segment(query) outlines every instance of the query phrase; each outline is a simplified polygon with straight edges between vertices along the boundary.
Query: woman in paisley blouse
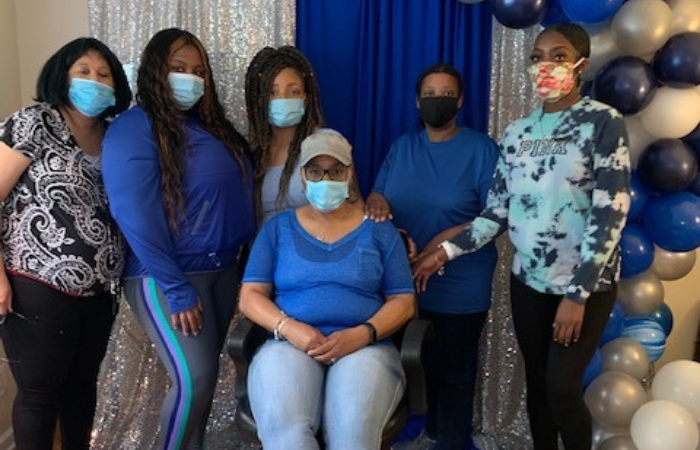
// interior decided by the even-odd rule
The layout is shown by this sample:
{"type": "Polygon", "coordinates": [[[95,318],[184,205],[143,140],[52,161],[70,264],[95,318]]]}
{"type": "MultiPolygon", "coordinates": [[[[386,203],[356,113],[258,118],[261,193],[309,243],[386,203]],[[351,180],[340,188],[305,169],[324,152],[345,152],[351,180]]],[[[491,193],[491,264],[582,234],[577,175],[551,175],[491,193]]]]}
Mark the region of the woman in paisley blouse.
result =
{"type": "Polygon", "coordinates": [[[101,146],[107,119],[125,110],[131,101],[131,94],[124,71],[116,56],[102,43],[92,38],[79,38],[65,45],[45,63],[37,83],[36,104],[15,113],[0,124],[0,220],[2,227],[0,278],[0,333],[18,389],[13,410],[14,437],[18,448],[24,450],[51,449],[54,431],[59,418],[64,449],[88,449],[96,398],[96,383],[100,362],[104,356],[114,316],[113,288],[124,267],[122,240],[110,216],[101,176],[101,146]]]}

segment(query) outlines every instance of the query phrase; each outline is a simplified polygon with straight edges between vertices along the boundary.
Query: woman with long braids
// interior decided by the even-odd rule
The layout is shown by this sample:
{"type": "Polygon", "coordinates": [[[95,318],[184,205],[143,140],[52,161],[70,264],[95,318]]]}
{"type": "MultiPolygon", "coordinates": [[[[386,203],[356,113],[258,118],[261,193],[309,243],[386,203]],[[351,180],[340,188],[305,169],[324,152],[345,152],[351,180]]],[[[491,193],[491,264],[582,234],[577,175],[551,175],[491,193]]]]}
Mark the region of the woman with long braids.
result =
{"type": "Polygon", "coordinates": [[[320,103],[317,79],[309,62],[299,50],[291,46],[284,46],[277,49],[265,47],[256,54],[248,68],[245,81],[245,95],[249,126],[249,138],[254,146],[256,194],[256,200],[261,223],[267,222],[272,216],[286,209],[292,209],[308,204],[302,189],[299,161],[301,141],[324,123],[323,113],[320,103]]]}
{"type": "Polygon", "coordinates": [[[426,250],[424,258],[414,268],[414,278],[419,291],[425,290],[428,278],[447,262],[477,250],[507,230],[515,249],[511,279],[511,302],[515,332],[525,362],[529,421],[536,450],[557,450],[559,435],[566,450],[587,450],[591,448],[591,417],[583,399],[582,383],[585,370],[599,342],[615,299],[620,260],[619,239],[628,213],[630,165],[624,121],[620,113],[608,106],[580,95],[577,88],[580,74],[588,62],[591,44],[587,34],[578,24],[555,24],[540,33],[530,54],[531,64],[529,71],[536,93],[543,101],[542,107],[509,125],[501,141],[500,155],[484,211],[459,233],[426,250]]]}
{"type": "Polygon", "coordinates": [[[138,76],[137,106],[120,116],[110,128],[104,142],[104,178],[112,213],[130,245],[125,274],[126,299],[154,345],[172,380],[172,387],[165,400],[161,414],[161,449],[200,449],[217,378],[219,356],[228,326],[235,309],[239,283],[238,262],[241,248],[255,233],[252,165],[249,159],[247,143],[228,120],[218,99],[207,54],[200,41],[189,32],[173,28],[160,31],[148,43],[142,55],[138,76]]]}

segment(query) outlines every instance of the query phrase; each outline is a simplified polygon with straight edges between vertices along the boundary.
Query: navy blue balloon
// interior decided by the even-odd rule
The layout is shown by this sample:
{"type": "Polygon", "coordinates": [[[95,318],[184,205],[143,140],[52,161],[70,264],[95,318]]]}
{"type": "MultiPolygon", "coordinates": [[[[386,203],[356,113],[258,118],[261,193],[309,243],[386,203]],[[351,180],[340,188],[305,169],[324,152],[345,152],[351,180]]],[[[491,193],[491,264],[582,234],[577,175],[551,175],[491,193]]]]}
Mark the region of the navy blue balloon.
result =
{"type": "Polygon", "coordinates": [[[603,369],[603,358],[601,352],[599,348],[597,348],[586,369],[584,373],[583,382],[583,386],[584,390],[589,386],[592,381],[602,373],[603,369]]]}
{"type": "Polygon", "coordinates": [[[672,252],[688,252],[700,247],[700,197],[686,191],[650,198],[642,215],[643,224],[644,228],[652,239],[659,247],[672,252]]]}
{"type": "Polygon", "coordinates": [[[692,148],[698,158],[700,158],[700,124],[690,133],[681,139],[692,148]]]}
{"type": "Polygon", "coordinates": [[[648,318],[657,323],[663,328],[664,332],[667,337],[669,336],[673,328],[674,321],[672,312],[666,303],[662,303],[662,305],[655,311],[648,316],[648,318]]]}
{"type": "Polygon", "coordinates": [[[601,347],[607,343],[619,337],[623,331],[625,319],[625,316],[623,308],[616,301],[610,314],[601,338],[599,346],[601,347]]]}
{"type": "Polygon", "coordinates": [[[653,242],[644,229],[639,224],[633,223],[629,223],[624,227],[620,241],[620,245],[622,253],[621,274],[621,278],[630,278],[645,271],[652,265],[654,257],[654,247],[653,242]]]}
{"type": "Polygon", "coordinates": [[[625,115],[634,114],[642,110],[653,100],[657,87],[657,78],[651,66],[642,59],[631,56],[623,56],[614,59],[605,64],[595,77],[594,95],[595,99],[612,106],[625,115]]]}
{"type": "Polygon", "coordinates": [[[560,0],[563,11],[573,22],[587,24],[594,24],[604,22],[613,17],[623,4],[625,0],[560,0]]]}
{"type": "Polygon", "coordinates": [[[628,220],[635,220],[639,218],[645,206],[649,196],[648,190],[643,184],[637,171],[633,171],[631,174],[630,193],[630,201],[631,199],[630,209],[628,213],[628,220]]]}
{"type": "Polygon", "coordinates": [[[492,0],[492,9],[494,17],[502,24],[507,27],[518,29],[527,28],[539,24],[544,18],[548,10],[549,4],[549,0],[492,0]]]}
{"type": "Polygon", "coordinates": [[[697,175],[695,179],[691,183],[687,189],[687,191],[688,191],[699,197],[700,197],[700,174],[697,175]]]}
{"type": "Polygon", "coordinates": [[[660,139],[646,148],[639,159],[638,170],[641,181],[648,187],[659,193],[671,193],[686,189],[698,174],[698,160],[690,147],[681,140],[677,139],[660,139]]]}
{"type": "Polygon", "coordinates": [[[561,7],[560,0],[551,0],[547,13],[541,23],[542,26],[546,28],[557,23],[566,23],[571,21],[566,15],[561,7]]]}
{"type": "Polygon", "coordinates": [[[687,32],[672,36],[662,48],[657,52],[653,61],[653,66],[659,80],[670,86],[680,88],[691,87],[700,84],[700,33],[692,32],[687,32]]]}

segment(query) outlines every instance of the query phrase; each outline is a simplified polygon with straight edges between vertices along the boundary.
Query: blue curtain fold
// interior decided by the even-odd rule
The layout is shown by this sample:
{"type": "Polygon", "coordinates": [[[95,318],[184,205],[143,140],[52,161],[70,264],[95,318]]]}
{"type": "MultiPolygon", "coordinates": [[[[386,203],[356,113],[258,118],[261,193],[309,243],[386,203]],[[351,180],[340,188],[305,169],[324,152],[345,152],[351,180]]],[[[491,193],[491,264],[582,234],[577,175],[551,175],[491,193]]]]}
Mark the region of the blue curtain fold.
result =
{"type": "Polygon", "coordinates": [[[415,83],[422,69],[439,62],[451,63],[462,73],[465,82],[464,101],[458,123],[485,132],[488,124],[492,16],[489,2],[465,4],[455,0],[297,0],[297,45],[309,58],[318,77],[327,125],[342,132],[353,145],[357,174],[362,194],[367,195],[391,143],[400,135],[414,129],[418,123],[415,83]]]}

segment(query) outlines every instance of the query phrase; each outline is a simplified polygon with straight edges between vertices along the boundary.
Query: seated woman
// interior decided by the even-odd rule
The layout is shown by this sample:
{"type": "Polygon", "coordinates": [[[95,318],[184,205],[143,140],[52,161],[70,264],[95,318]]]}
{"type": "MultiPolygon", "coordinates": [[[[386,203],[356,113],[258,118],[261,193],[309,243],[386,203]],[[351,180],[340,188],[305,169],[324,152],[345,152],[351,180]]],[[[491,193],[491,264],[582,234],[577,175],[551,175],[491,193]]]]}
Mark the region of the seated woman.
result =
{"type": "Polygon", "coordinates": [[[261,230],[252,249],[241,292],[240,310],[249,318],[274,334],[258,351],[252,361],[248,381],[251,408],[258,427],[258,434],[265,449],[319,449],[315,436],[322,422],[327,449],[379,449],[382,430],[402,396],[405,382],[398,351],[387,338],[414,314],[414,295],[406,251],[398,232],[391,224],[365,220],[362,210],[348,202],[348,185],[354,175],[350,145],[338,132],[321,128],[301,143],[302,180],[309,205],[281,213],[270,220],[261,230]]]}

